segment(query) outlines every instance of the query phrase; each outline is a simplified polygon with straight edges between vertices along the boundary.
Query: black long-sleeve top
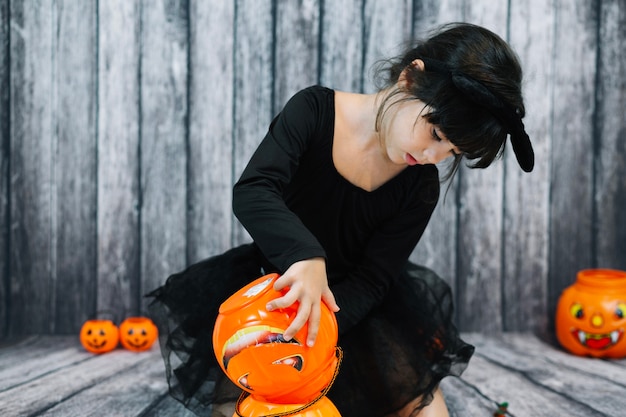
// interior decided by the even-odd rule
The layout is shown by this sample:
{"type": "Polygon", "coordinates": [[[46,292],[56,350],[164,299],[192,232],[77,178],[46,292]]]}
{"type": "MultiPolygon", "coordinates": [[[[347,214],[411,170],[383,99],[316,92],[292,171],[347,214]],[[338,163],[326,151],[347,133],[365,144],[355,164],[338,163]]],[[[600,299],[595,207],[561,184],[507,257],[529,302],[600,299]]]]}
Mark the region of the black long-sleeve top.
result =
{"type": "Polygon", "coordinates": [[[381,187],[369,192],[353,185],[336,171],[332,158],[335,111],[333,90],[315,85],[303,90],[292,97],[274,121],[233,190],[233,210],[265,257],[279,272],[283,272],[294,262],[314,257],[325,257],[330,287],[341,310],[337,316],[341,333],[354,325],[382,300],[390,286],[401,274],[412,251],[422,235],[436,204],[439,194],[438,169],[433,165],[408,167],[381,187]]]}

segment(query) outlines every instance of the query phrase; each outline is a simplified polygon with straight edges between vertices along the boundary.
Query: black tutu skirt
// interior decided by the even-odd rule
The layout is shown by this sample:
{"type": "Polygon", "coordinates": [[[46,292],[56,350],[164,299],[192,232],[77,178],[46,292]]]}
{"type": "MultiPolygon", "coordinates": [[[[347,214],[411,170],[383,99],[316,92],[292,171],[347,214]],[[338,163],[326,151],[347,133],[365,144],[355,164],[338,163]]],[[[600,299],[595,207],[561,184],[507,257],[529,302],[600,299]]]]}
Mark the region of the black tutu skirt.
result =
{"type": "MultiPolygon", "coordinates": [[[[417,398],[421,398],[418,408],[427,405],[442,378],[451,375],[461,375],[475,349],[462,341],[452,321],[453,306],[450,287],[431,270],[409,263],[402,276],[390,290],[384,301],[359,323],[348,331],[340,334],[338,343],[344,353],[338,375],[327,395],[344,417],[382,417],[400,409],[417,398]]],[[[211,416],[215,405],[237,400],[241,392],[223,373],[213,353],[212,334],[219,307],[228,297],[253,280],[272,271],[254,244],[241,246],[193,265],[182,272],[170,276],[164,285],[151,293],[150,314],[159,329],[159,339],[171,395],[199,416],[211,416]]]]}

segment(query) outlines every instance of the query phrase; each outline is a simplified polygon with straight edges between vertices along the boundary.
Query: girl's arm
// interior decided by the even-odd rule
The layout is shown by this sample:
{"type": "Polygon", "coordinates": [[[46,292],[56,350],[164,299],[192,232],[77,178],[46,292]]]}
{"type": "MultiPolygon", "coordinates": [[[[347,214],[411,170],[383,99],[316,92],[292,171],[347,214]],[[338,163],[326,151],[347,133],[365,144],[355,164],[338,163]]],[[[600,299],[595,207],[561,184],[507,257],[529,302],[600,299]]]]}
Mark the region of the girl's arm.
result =
{"type": "Polygon", "coordinates": [[[320,109],[329,103],[320,102],[318,94],[307,94],[306,90],[295,95],[287,104],[279,116],[274,119],[266,136],[260,144],[233,190],[233,211],[265,256],[282,274],[275,284],[277,291],[289,286],[289,290],[284,296],[274,300],[268,306],[268,310],[285,307],[299,301],[299,308],[296,316],[284,334],[285,339],[289,339],[309,321],[307,344],[312,345],[317,335],[321,313],[320,306],[323,299],[331,310],[339,311],[328,285],[324,249],[315,237],[287,206],[283,198],[283,190],[290,182],[298,167],[298,162],[318,128],[320,109]]]}

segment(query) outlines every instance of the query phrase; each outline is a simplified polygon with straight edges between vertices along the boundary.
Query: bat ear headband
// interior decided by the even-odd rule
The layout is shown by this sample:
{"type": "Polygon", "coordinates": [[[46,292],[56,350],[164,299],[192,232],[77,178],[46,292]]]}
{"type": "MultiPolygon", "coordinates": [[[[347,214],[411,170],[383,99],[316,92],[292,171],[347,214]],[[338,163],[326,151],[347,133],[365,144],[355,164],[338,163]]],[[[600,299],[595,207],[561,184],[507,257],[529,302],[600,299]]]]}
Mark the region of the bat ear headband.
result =
{"type": "Polygon", "coordinates": [[[528,135],[525,130],[520,113],[489,90],[485,85],[461,72],[456,70],[450,69],[442,62],[428,58],[420,58],[424,63],[425,70],[438,73],[449,76],[454,86],[469,99],[476,104],[486,109],[505,126],[509,134],[512,147],[517,160],[523,171],[530,172],[534,169],[534,152],[528,135]]]}

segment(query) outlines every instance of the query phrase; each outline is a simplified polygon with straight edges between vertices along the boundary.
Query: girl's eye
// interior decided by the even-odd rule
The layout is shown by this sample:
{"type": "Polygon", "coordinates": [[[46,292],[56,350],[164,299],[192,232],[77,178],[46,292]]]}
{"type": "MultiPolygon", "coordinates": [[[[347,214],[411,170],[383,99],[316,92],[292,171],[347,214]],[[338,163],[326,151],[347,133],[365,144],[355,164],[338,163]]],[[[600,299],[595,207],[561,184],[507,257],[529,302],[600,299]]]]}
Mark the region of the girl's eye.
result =
{"type": "Polygon", "coordinates": [[[437,132],[436,128],[433,128],[432,133],[433,138],[437,141],[440,142],[442,140],[440,136],[437,133],[437,132]]]}

